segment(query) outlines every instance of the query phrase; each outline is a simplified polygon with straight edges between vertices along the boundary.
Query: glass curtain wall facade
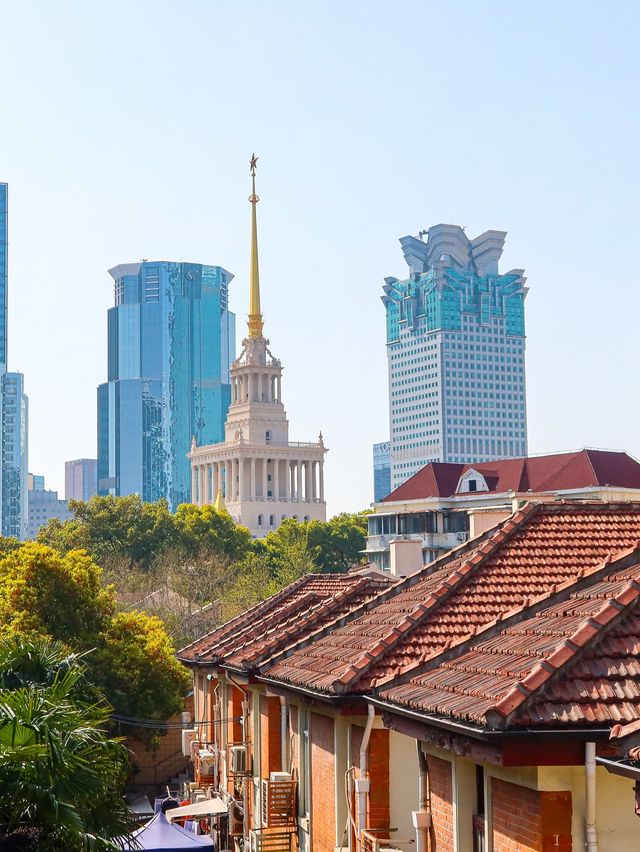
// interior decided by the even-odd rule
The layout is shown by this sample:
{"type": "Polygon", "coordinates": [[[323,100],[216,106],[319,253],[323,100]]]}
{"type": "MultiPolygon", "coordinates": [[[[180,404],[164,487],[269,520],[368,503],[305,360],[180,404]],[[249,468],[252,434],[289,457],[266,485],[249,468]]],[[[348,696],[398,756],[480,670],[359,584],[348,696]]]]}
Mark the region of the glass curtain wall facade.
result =
{"type": "Polygon", "coordinates": [[[21,373],[7,372],[8,268],[8,185],[0,182],[0,411],[1,437],[0,506],[2,535],[25,539],[27,534],[28,512],[28,401],[24,391],[24,378],[21,373]]]}
{"type": "Polygon", "coordinates": [[[470,463],[527,454],[524,303],[527,291],[522,268],[499,274],[498,267],[506,233],[490,230],[471,240],[458,225],[437,225],[427,230],[425,238],[406,237],[400,240],[411,275],[406,281],[388,277],[383,288],[386,319],[390,412],[391,489],[395,488],[430,461],[470,463]]]}
{"type": "Polygon", "coordinates": [[[108,311],[108,381],[98,388],[98,494],[124,495],[138,493],[145,502],[166,498],[172,509],[190,500],[191,481],[188,455],[193,437],[199,445],[223,441],[224,424],[230,401],[229,365],[235,356],[235,317],[228,309],[228,287],[233,275],[220,267],[200,264],[144,261],[115,267],[109,271],[114,280],[115,306],[108,311]]]}
{"type": "Polygon", "coordinates": [[[374,502],[379,502],[391,492],[390,447],[390,441],[373,444],[373,462],[374,484],[374,502]]]}

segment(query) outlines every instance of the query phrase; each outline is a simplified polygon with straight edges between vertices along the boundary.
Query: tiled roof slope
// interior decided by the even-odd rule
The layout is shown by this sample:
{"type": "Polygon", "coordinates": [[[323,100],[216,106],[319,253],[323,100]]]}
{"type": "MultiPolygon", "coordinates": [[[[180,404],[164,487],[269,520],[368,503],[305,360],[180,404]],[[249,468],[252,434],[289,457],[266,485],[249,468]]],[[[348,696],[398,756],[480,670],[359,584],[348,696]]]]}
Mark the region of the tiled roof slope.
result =
{"type": "Polygon", "coordinates": [[[383,699],[418,710],[474,722],[497,729],[526,726],[599,725],[632,721],[640,718],[640,563],[602,575],[600,571],[589,586],[582,584],[564,601],[553,601],[528,618],[526,609],[520,619],[489,639],[473,641],[461,656],[441,663],[430,671],[412,678],[406,684],[389,687],[381,692],[383,699]]]}
{"type": "Polygon", "coordinates": [[[242,666],[257,662],[266,655],[270,655],[351,609],[360,605],[391,585],[395,579],[377,574],[352,573],[343,575],[321,574],[309,574],[291,584],[281,591],[197,640],[179,652],[178,657],[185,662],[207,663],[218,662],[234,666],[242,666]]]}
{"type": "Polygon", "coordinates": [[[640,504],[574,503],[530,503],[482,539],[472,543],[389,589],[367,605],[350,613],[345,623],[334,623],[265,663],[262,670],[269,678],[328,693],[364,692],[414,668],[510,610],[597,565],[606,556],[640,540],[640,504]]]}
{"type": "Polygon", "coordinates": [[[460,476],[472,469],[477,471],[485,477],[490,492],[499,493],[514,492],[518,493],[556,491],[590,487],[607,486],[625,488],[640,488],[640,463],[624,452],[585,449],[574,452],[493,461],[475,464],[433,463],[428,464],[384,498],[383,502],[398,502],[435,497],[445,498],[454,496],[460,476]]]}

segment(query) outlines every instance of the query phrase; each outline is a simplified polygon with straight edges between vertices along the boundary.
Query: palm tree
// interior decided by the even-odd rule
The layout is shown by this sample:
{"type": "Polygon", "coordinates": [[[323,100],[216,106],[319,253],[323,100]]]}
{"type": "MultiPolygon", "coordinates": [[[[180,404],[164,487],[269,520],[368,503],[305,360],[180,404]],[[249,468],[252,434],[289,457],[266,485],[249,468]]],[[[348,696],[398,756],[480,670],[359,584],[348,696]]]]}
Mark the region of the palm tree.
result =
{"type": "Polygon", "coordinates": [[[86,669],[80,655],[71,653],[60,643],[20,636],[0,641],[0,827],[0,850],[42,850],[116,850],[135,827],[120,795],[127,768],[127,752],[121,741],[108,737],[107,728],[111,708],[86,678],[86,669]]]}

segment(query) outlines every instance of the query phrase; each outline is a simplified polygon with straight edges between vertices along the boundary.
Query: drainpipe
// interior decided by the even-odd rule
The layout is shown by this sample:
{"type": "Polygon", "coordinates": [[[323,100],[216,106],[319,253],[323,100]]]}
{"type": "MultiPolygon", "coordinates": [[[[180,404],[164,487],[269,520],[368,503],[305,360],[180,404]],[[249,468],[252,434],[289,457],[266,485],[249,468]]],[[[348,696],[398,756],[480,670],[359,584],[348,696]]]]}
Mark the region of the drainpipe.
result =
{"type": "Polygon", "coordinates": [[[416,852],[427,852],[428,848],[428,833],[431,822],[431,816],[427,809],[427,788],[428,770],[426,757],[422,749],[420,741],[416,739],[416,746],[418,761],[418,809],[412,812],[412,820],[416,833],[416,852]]]}
{"type": "Polygon", "coordinates": [[[280,696],[280,729],[281,751],[281,772],[288,772],[288,709],[285,697],[280,696]]]}
{"type": "Polygon", "coordinates": [[[587,852],[598,852],[598,845],[596,825],[596,765],[595,761],[596,751],[596,744],[588,741],[585,745],[585,790],[586,794],[585,823],[585,830],[586,846],[587,852]]]}
{"type": "Polygon", "coordinates": [[[219,698],[218,694],[220,685],[217,679],[213,692],[212,708],[214,743],[214,776],[218,792],[221,786],[219,775],[219,742],[218,719],[224,718],[220,712],[218,704],[219,698]]]}
{"type": "Polygon", "coordinates": [[[362,741],[360,751],[360,777],[355,780],[355,786],[358,803],[357,807],[358,815],[358,846],[362,850],[362,832],[366,827],[367,794],[370,792],[370,780],[368,777],[368,747],[375,716],[375,708],[369,704],[368,707],[368,716],[362,741]]]}

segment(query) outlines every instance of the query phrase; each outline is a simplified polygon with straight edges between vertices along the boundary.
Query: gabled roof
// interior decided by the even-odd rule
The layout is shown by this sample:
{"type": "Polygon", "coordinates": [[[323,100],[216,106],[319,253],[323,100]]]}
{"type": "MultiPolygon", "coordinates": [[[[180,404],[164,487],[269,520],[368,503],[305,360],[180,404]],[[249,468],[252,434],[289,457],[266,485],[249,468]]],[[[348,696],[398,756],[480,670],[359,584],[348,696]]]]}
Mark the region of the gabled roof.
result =
{"type": "Polygon", "coordinates": [[[476,470],[485,477],[490,493],[542,493],[592,487],[612,487],[640,489],[640,463],[624,452],[584,449],[576,452],[490,461],[485,463],[461,464],[436,462],[428,464],[384,498],[382,502],[389,503],[431,498],[449,498],[455,495],[459,479],[470,470],[476,470]]]}
{"type": "Polygon", "coordinates": [[[624,564],[632,558],[634,564],[627,566],[605,564],[585,581],[580,579],[568,585],[575,590],[565,600],[557,600],[559,594],[551,594],[546,607],[529,607],[511,619],[508,626],[488,638],[469,641],[463,653],[440,663],[435,659],[429,671],[411,678],[408,682],[383,689],[380,696],[387,701],[412,709],[473,722],[496,729],[530,726],[557,727],[565,724],[590,726],[633,721],[640,718],[640,552],[633,547],[625,556],[624,564]]]}
{"type": "Polygon", "coordinates": [[[278,651],[283,647],[304,637],[314,630],[367,600],[397,581],[376,571],[362,571],[344,575],[324,574],[307,574],[274,595],[187,646],[178,652],[178,658],[187,663],[227,665],[235,667],[247,667],[278,651]]]}
{"type": "Polygon", "coordinates": [[[261,667],[265,677],[327,694],[364,693],[420,665],[514,608],[595,566],[608,555],[640,540],[640,503],[613,504],[556,502],[528,505],[482,537],[466,544],[421,571],[394,585],[358,609],[308,636],[305,640],[275,655],[261,667]]]}

